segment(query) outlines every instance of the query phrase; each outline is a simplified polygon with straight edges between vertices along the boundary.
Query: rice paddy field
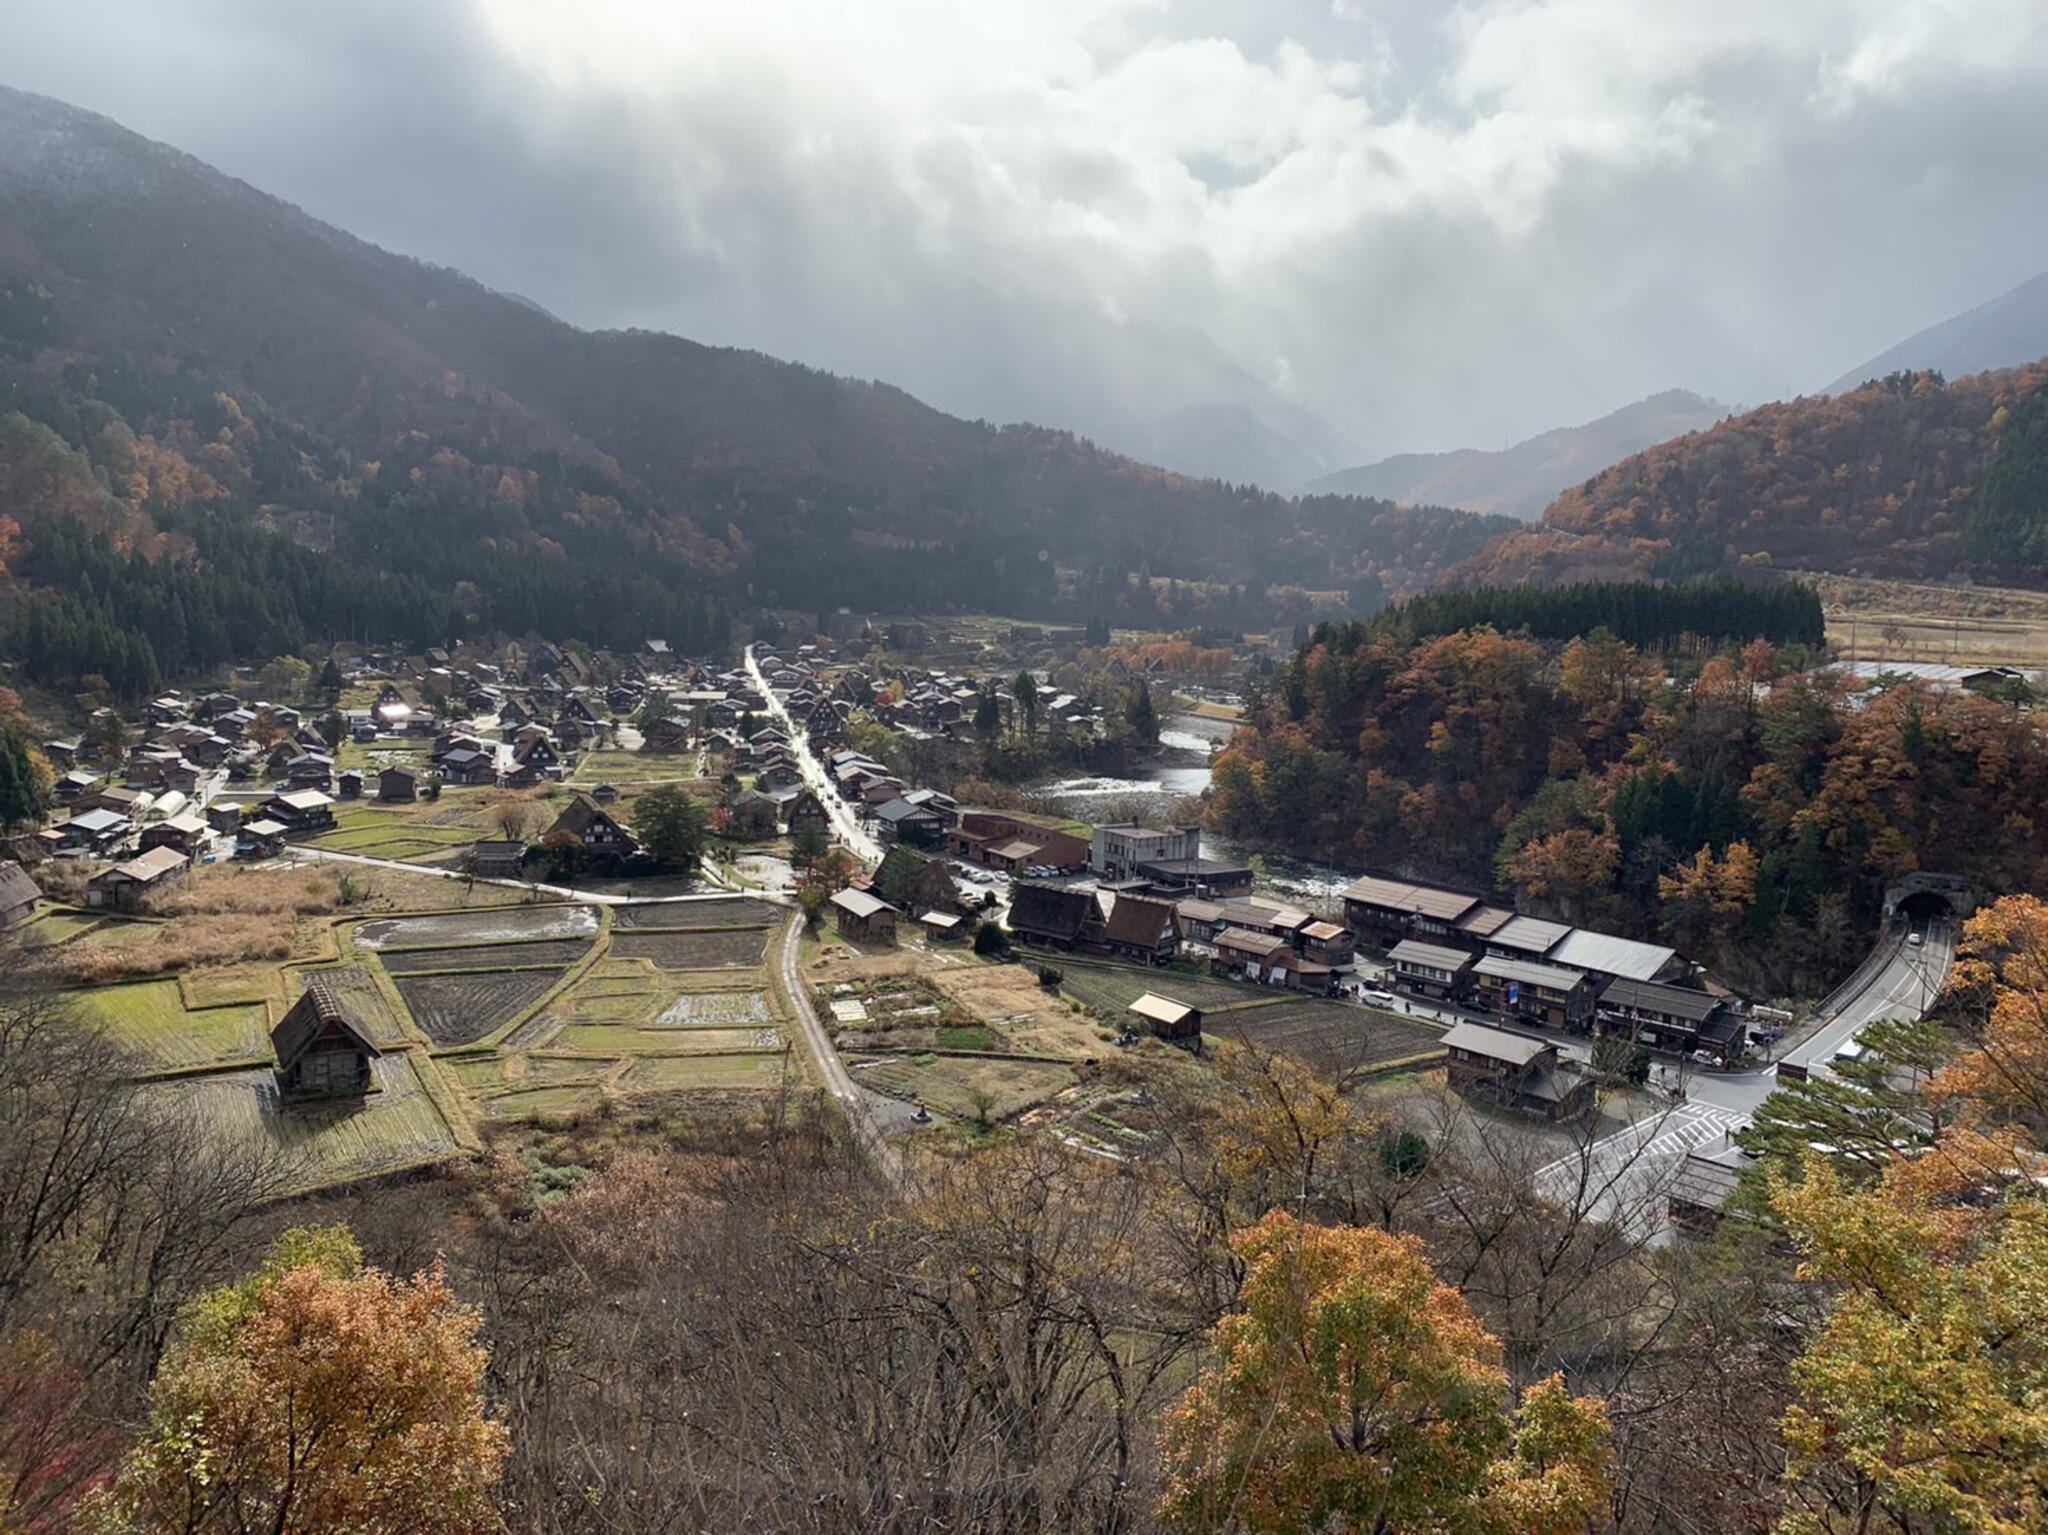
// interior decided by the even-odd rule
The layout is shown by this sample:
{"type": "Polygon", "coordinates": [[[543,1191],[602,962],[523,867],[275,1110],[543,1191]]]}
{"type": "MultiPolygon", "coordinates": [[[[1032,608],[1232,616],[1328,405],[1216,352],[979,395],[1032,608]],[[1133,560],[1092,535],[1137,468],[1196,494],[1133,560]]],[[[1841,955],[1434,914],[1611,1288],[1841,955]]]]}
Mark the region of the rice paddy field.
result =
{"type": "Polygon", "coordinates": [[[361,1099],[314,1104],[282,1104],[273,1072],[267,1067],[178,1079],[152,1089],[196,1116],[215,1132],[288,1159],[288,1183],[295,1189],[310,1189],[389,1173],[439,1160],[459,1149],[456,1135],[422,1084],[411,1056],[401,1051],[372,1061],[375,1090],[361,1099]]]}
{"type": "Polygon", "coordinates": [[[613,934],[612,954],[625,958],[644,958],[663,970],[689,970],[734,966],[759,967],[765,956],[768,928],[750,928],[661,931],[637,930],[613,934]]]}
{"type": "Polygon", "coordinates": [[[102,1025],[110,1036],[133,1052],[146,1071],[160,1072],[269,1059],[270,1013],[263,1003],[243,1003],[192,1010],[186,1007],[178,980],[160,980],[96,987],[67,993],[67,1000],[85,1022],[102,1025]]]}

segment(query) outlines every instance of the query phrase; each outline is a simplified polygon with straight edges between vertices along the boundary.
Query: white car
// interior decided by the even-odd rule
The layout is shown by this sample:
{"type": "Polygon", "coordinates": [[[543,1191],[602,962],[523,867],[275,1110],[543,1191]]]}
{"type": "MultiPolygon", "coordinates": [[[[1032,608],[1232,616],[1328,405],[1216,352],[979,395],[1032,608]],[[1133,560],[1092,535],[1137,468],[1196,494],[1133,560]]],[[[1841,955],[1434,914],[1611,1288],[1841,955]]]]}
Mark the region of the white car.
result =
{"type": "Polygon", "coordinates": [[[1396,1005],[1397,1000],[1393,993],[1382,989],[1366,989],[1361,994],[1361,1000],[1370,1005],[1383,1008],[1390,1008],[1396,1005]]]}

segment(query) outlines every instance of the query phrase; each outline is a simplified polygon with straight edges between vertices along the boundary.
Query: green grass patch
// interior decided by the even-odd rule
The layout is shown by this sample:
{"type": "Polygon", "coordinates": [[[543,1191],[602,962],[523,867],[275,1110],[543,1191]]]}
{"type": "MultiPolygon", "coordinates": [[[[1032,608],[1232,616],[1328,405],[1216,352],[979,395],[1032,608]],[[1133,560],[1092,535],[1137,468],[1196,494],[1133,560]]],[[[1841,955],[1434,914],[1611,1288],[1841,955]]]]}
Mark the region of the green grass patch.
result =
{"type": "Polygon", "coordinates": [[[976,1026],[961,1027],[943,1027],[935,1031],[935,1045],[941,1050],[987,1050],[993,1048],[993,1037],[987,1028],[976,1026]]]}
{"type": "Polygon", "coordinates": [[[188,1010],[177,981],[163,980],[92,988],[67,994],[83,1020],[104,1026],[111,1036],[134,1052],[151,1069],[166,1070],[266,1059],[270,1055],[268,1010],[260,1004],[188,1010]]]}
{"type": "Polygon", "coordinates": [[[102,921],[96,916],[81,913],[61,911],[47,911],[20,930],[26,943],[34,947],[50,947],[77,939],[88,933],[102,921]]]}
{"type": "Polygon", "coordinates": [[[280,972],[275,965],[250,964],[211,968],[181,973],[177,978],[183,1004],[189,1010],[231,1005],[261,1004],[281,996],[280,972]]]}

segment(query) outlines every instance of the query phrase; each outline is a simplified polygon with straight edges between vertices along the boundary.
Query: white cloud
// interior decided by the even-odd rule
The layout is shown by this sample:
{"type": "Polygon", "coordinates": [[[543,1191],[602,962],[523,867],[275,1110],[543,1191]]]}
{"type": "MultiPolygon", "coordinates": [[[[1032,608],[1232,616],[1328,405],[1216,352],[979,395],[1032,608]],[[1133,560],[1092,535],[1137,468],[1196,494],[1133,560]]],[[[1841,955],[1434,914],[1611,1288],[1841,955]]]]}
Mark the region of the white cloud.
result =
{"type": "MultiPolygon", "coordinates": [[[[2035,0],[1413,0],[1046,0],[995,7],[943,1],[477,0],[473,7],[365,3],[364,39],[420,47],[394,75],[332,45],[336,26],[227,0],[189,0],[188,33],[214,25],[334,101],[251,141],[193,47],[182,109],[155,59],[124,59],[56,0],[26,0],[28,57],[103,94],[87,103],[122,116],[121,81],[164,108],[148,126],[323,213],[594,322],[651,324],[890,379],[965,414],[1032,415],[1115,435],[1154,413],[1221,397],[1310,408],[1371,451],[1507,440],[1675,383],[1748,400],[1817,382],[1906,331],[2048,265],[2048,174],[2032,150],[2048,133],[2048,7],[2035,0]],[[398,99],[369,125],[341,109],[351,87],[398,99]]],[[[272,87],[264,111],[290,118],[290,89],[272,87]]]]}

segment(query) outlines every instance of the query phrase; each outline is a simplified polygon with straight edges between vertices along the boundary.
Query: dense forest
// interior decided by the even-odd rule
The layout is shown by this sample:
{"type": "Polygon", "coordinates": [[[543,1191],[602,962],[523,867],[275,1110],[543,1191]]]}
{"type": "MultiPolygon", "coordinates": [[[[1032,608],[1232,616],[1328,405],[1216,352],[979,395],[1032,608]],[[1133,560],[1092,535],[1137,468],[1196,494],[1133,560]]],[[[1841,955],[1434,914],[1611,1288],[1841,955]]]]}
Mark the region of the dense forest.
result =
{"type": "Polygon", "coordinates": [[[1918,578],[1963,575],[2020,584],[2048,581],[2048,430],[2043,429],[2048,362],[1949,382],[1936,373],[1898,373],[1834,397],[1806,397],[1767,406],[1636,454],[1561,495],[1545,512],[1542,527],[1507,534],[1460,574],[1475,581],[1580,579],[1646,572],[1684,546],[1705,547],[1717,563],[1918,578]]]}
{"type": "Polygon", "coordinates": [[[1640,649],[1601,629],[1561,644],[1484,628],[1414,639],[1370,625],[1328,625],[1280,671],[1216,767],[1212,823],[1229,834],[1320,856],[1509,894],[1529,910],[1675,944],[1730,984],[1758,992],[1824,992],[1864,948],[1887,881],[1915,867],[1960,872],[1990,891],[2037,889],[2048,874],[2048,752],[2031,718],[2003,700],[1909,684],[1864,697],[1804,650],[1759,640],[1697,660],[1640,649]]]}
{"type": "MultiPolygon", "coordinates": [[[[1486,587],[1455,589],[1421,595],[1388,608],[1371,620],[1370,633],[1391,633],[1410,641],[1486,626],[1548,640],[1570,639],[1600,628],[1637,647],[1669,651],[1695,651],[1760,637],[1777,645],[1820,646],[1826,635],[1819,595],[1801,583],[1737,582],[1708,578],[1664,584],[1648,582],[1576,583],[1558,587],[1486,587]]],[[[1327,643],[1341,643],[1332,629],[1323,635],[1327,643]]]]}
{"type": "MultiPolygon", "coordinates": [[[[681,641],[719,627],[701,602],[934,613],[965,610],[1136,621],[1163,602],[1178,621],[1246,626],[1371,608],[1431,583],[1509,525],[1508,520],[1337,496],[1301,501],[1148,468],[1064,431],[957,420],[885,385],[848,380],[762,356],[644,332],[585,333],[453,273],[378,251],[173,151],[59,104],[0,89],[0,409],[49,428],[129,511],[191,517],[193,500],[232,522],[253,521],[360,569],[417,579],[433,594],[415,627],[449,607],[457,620],[605,639],[653,628],[681,641]],[[209,480],[196,489],[121,483],[153,471],[168,452],[209,480]],[[138,471],[103,436],[108,411],[146,450],[138,471]]],[[[21,467],[19,434],[0,441],[1,507],[22,523],[47,454],[21,467]]],[[[366,589],[303,621],[309,635],[352,615],[374,631],[389,593],[366,589]]],[[[97,500],[87,476],[66,473],[69,499],[97,500]]],[[[128,526],[108,535],[124,556],[128,526]]]]}

